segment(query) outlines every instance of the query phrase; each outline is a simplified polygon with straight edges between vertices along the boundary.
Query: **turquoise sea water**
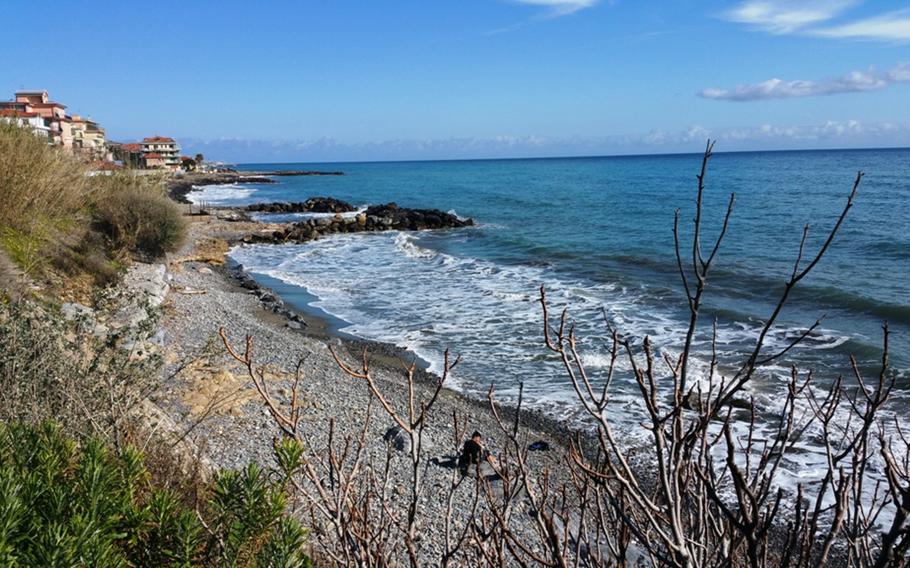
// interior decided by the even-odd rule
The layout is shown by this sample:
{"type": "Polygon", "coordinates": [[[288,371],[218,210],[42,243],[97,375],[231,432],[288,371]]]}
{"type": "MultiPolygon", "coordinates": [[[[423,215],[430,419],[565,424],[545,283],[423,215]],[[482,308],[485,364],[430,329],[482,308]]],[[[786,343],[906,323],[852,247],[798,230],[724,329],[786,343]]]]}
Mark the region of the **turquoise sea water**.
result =
{"type": "MultiPolygon", "coordinates": [[[[454,384],[469,393],[483,393],[492,381],[507,398],[524,380],[530,401],[556,416],[571,415],[572,393],[558,366],[543,347],[537,288],[544,283],[556,308],[567,306],[585,338],[581,351],[593,374],[603,371],[607,361],[602,310],[623,333],[637,341],[649,334],[659,349],[673,354],[680,344],[687,315],[673,251],[672,223],[677,207],[688,230],[701,155],[559,159],[329,164],[249,164],[243,170],[342,169],[345,177],[280,177],[275,185],[211,186],[191,195],[194,200],[225,204],[302,200],[311,196],[332,196],[360,205],[394,201],[403,206],[438,208],[476,219],[477,227],[442,232],[341,235],[302,245],[243,247],[231,254],[251,271],[303,288],[316,299],[311,306],[338,317],[346,333],[405,346],[438,369],[445,347],[463,355],[454,384]]],[[[708,291],[702,323],[706,333],[716,316],[722,362],[732,367],[772,308],[795,259],[803,224],[811,223],[809,251],[814,251],[841,211],[858,169],[866,172],[855,205],[827,256],[793,297],[769,342],[780,347],[824,314],[821,328],[779,366],[768,369],[751,393],[772,406],[792,363],[814,371],[820,384],[850,370],[849,357],[855,355],[863,372],[873,373],[881,355],[882,321],[888,319],[892,331],[891,352],[903,397],[910,386],[910,149],[716,154],[711,162],[705,197],[705,228],[709,237],[717,233],[729,193],[736,192],[735,212],[708,291]]],[[[635,397],[618,381],[617,403],[621,409],[625,394],[635,397]]],[[[706,355],[709,337],[704,333],[696,347],[706,355]]]]}

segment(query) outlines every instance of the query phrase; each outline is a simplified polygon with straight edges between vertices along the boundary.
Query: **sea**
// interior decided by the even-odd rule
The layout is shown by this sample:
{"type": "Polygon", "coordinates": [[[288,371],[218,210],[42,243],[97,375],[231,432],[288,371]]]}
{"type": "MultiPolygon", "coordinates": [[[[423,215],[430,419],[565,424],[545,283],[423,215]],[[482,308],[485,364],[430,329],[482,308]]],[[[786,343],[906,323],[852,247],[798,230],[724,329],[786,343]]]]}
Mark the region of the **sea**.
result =
{"type": "MultiPolygon", "coordinates": [[[[539,287],[545,287],[554,315],[566,310],[578,333],[581,358],[595,383],[603,382],[610,362],[610,326],[638,348],[648,336],[658,356],[679,354],[689,315],[674,252],[673,221],[678,209],[685,257],[689,259],[700,153],[673,155],[531,159],[357,163],[243,164],[241,170],[342,170],[343,176],[276,177],[277,184],[203,186],[188,196],[195,202],[217,205],[241,205],[330,195],[359,207],[393,201],[404,207],[435,208],[475,220],[476,226],[457,230],[344,234],[303,244],[239,246],[230,256],[267,285],[278,285],[301,308],[328,319],[338,333],[403,346],[432,371],[440,371],[445,349],[462,357],[449,386],[472,396],[484,397],[492,384],[500,400],[513,403],[523,383],[525,403],[556,419],[582,420],[575,394],[559,360],[544,346],[539,287]]],[[[890,328],[890,371],[896,379],[894,412],[906,416],[910,372],[910,149],[716,153],[710,161],[704,195],[702,243],[707,252],[719,231],[730,194],[736,194],[733,215],[710,277],[695,343],[696,373],[707,369],[714,321],[721,373],[729,373],[741,363],[780,296],[796,259],[804,226],[810,227],[803,259],[812,258],[842,211],[858,171],[865,172],[853,207],[825,257],[795,291],[767,341],[766,353],[782,349],[820,318],[821,322],[802,344],[762,371],[745,393],[771,422],[793,368],[823,391],[839,376],[854,385],[852,357],[866,380],[876,379],[881,365],[884,321],[890,328]]],[[[641,410],[627,360],[621,358],[613,381],[610,412],[615,422],[634,424],[641,410]]],[[[259,218],[280,221],[306,218],[297,214],[259,218]]],[[[658,361],[659,376],[670,376],[665,364],[658,361]]]]}

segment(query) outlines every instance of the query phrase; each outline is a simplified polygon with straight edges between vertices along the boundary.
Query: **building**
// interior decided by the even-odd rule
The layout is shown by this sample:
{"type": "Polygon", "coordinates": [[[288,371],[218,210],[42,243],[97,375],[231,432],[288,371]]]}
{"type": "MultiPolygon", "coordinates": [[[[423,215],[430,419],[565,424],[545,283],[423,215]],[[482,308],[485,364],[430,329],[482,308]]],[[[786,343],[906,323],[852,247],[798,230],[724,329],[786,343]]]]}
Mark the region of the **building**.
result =
{"type": "Polygon", "coordinates": [[[173,170],[177,170],[181,167],[180,154],[180,146],[170,137],[155,136],[142,139],[141,149],[146,168],[150,168],[154,169],[161,168],[173,170]]]}
{"type": "Polygon", "coordinates": [[[133,168],[139,168],[143,167],[142,152],[142,146],[138,143],[110,143],[114,158],[121,161],[126,167],[133,168]]]}
{"type": "Polygon", "coordinates": [[[144,164],[147,169],[167,169],[168,165],[165,158],[161,154],[155,153],[148,153],[144,155],[144,164]]]}
{"type": "Polygon", "coordinates": [[[36,113],[42,117],[49,130],[49,138],[51,143],[62,147],[68,151],[72,151],[73,145],[72,127],[68,123],[69,119],[66,114],[66,106],[60,103],[51,101],[47,91],[19,91],[15,93],[13,103],[0,103],[0,109],[9,108],[36,113]]]}
{"type": "Polygon", "coordinates": [[[50,129],[47,125],[43,117],[36,113],[32,112],[26,112],[8,109],[2,109],[0,112],[0,121],[14,123],[23,128],[30,128],[36,135],[50,139],[50,129]]]}
{"type": "Polygon", "coordinates": [[[85,119],[77,115],[67,118],[72,130],[72,141],[73,153],[90,161],[99,161],[110,160],[112,156],[105,139],[105,131],[95,122],[89,119],[85,119]]]}
{"type": "Polygon", "coordinates": [[[50,143],[78,156],[91,160],[110,160],[110,154],[104,130],[97,122],[77,116],[69,116],[66,112],[66,105],[51,100],[47,91],[16,91],[13,101],[0,102],[0,113],[8,120],[15,118],[19,124],[33,128],[37,134],[46,134],[50,143]]]}
{"type": "Polygon", "coordinates": [[[13,101],[0,102],[0,119],[30,128],[38,135],[47,137],[50,144],[57,146],[90,162],[110,161],[115,157],[128,167],[174,170],[181,169],[180,146],[170,137],[156,136],[145,138],[139,143],[120,144],[107,141],[105,131],[96,121],[76,115],[68,115],[65,105],[51,100],[47,91],[23,91],[15,92],[13,101]]]}

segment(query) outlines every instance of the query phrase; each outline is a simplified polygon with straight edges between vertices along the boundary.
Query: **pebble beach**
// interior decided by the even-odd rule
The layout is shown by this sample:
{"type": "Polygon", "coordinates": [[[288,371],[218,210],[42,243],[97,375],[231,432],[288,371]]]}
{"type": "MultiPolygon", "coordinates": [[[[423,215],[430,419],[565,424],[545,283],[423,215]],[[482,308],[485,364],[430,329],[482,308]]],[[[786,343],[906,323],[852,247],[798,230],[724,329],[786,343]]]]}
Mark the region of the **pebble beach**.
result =
{"type": "MultiPolygon", "coordinates": [[[[272,442],[280,433],[244,370],[228,358],[217,334],[221,328],[239,349],[247,335],[251,336],[254,363],[266,369],[267,384],[276,401],[289,405],[294,372],[300,362],[299,396],[303,406],[302,430],[310,448],[322,452],[329,439],[330,424],[334,424],[336,440],[360,434],[371,398],[367,383],[342,373],[328,349],[331,345],[348,363],[356,365],[364,348],[371,354],[371,370],[380,388],[393,407],[405,412],[407,379],[401,362],[410,363],[414,357],[393,346],[328,335],[325,322],[280,306],[284,304],[270,292],[256,288],[224,262],[225,244],[252,230],[263,230],[262,224],[221,220],[234,218],[228,210],[194,218],[187,246],[168,263],[169,293],[162,306],[169,379],[153,399],[215,468],[239,469],[252,462],[268,466],[273,463],[272,442]]],[[[427,512],[424,518],[443,522],[447,491],[457,471],[438,464],[455,458],[464,440],[454,437],[453,415],[457,416],[462,432],[481,431],[488,449],[496,455],[504,441],[487,401],[476,400],[444,388],[429,418],[424,444],[426,482],[421,505],[427,512]]],[[[374,402],[367,439],[368,462],[379,468],[391,450],[392,478],[402,496],[411,471],[407,453],[387,440],[394,421],[374,402]]],[[[559,424],[532,412],[522,416],[528,443],[543,442],[548,450],[529,453],[532,470],[553,472],[560,478],[567,431],[559,424]]],[[[428,401],[438,378],[418,370],[415,385],[417,400],[428,401]]],[[[422,527],[428,554],[441,547],[441,526],[422,527]]],[[[301,516],[313,518],[302,503],[301,516]]],[[[470,491],[464,483],[460,490],[470,491]]]]}

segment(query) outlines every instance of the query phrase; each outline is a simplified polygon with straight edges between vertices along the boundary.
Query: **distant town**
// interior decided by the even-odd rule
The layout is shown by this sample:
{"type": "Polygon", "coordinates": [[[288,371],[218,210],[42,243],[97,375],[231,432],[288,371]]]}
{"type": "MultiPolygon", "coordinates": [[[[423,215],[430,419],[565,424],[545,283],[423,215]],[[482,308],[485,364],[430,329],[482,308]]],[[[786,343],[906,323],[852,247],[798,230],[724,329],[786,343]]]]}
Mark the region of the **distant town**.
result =
{"type": "Polygon", "coordinates": [[[112,170],[124,168],[175,171],[191,171],[211,168],[210,164],[203,164],[203,155],[181,156],[179,144],[171,137],[156,135],[144,138],[138,142],[115,142],[107,139],[105,131],[98,122],[86,117],[67,114],[66,105],[51,100],[47,91],[43,90],[15,92],[13,101],[0,101],[0,120],[17,124],[22,127],[31,129],[36,135],[48,138],[48,144],[60,147],[66,152],[86,160],[97,170],[112,170]]]}

